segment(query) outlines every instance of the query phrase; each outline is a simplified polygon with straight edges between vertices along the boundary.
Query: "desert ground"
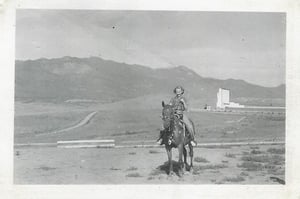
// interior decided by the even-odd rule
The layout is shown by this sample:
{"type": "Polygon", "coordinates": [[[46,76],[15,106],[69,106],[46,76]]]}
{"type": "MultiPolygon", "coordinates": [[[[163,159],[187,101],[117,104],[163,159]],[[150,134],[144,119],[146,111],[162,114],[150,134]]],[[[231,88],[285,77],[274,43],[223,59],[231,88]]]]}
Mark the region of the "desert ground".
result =
{"type": "MultiPolygon", "coordinates": [[[[285,177],[285,154],[284,145],[229,146],[196,148],[194,158],[194,170],[190,172],[186,171],[182,178],[177,175],[167,176],[166,167],[167,156],[164,148],[129,148],[133,144],[150,143],[154,144],[161,126],[161,110],[160,103],[153,104],[161,99],[150,99],[146,97],[107,104],[87,103],[15,102],[15,129],[14,180],[15,184],[103,184],[176,183],[217,184],[275,184],[282,183],[285,177]],[[55,143],[62,140],[79,140],[81,139],[114,139],[116,145],[129,146],[125,148],[111,148],[69,149],[53,147],[20,146],[20,144],[37,143],[55,143]]],[[[281,112],[246,112],[242,113],[197,111],[192,110],[189,114],[196,126],[196,140],[200,143],[244,142],[263,141],[285,141],[285,114],[281,112]]],[[[173,153],[176,161],[178,153],[176,148],[173,153]]],[[[175,174],[178,169],[175,161],[175,174]]]]}
{"type": "MultiPolygon", "coordinates": [[[[165,150],[161,148],[152,149],[142,148],[102,149],[66,149],[53,147],[35,148],[20,148],[15,151],[15,184],[121,184],[125,183],[136,184],[144,183],[157,184],[162,183],[211,184],[278,184],[278,179],[284,179],[284,146],[244,146],[242,147],[202,148],[195,148],[194,167],[192,172],[186,171],[181,179],[178,175],[178,165],[174,162],[175,175],[167,176],[167,156],[165,150]]],[[[174,150],[175,159],[176,161],[178,152],[174,150]]]]}

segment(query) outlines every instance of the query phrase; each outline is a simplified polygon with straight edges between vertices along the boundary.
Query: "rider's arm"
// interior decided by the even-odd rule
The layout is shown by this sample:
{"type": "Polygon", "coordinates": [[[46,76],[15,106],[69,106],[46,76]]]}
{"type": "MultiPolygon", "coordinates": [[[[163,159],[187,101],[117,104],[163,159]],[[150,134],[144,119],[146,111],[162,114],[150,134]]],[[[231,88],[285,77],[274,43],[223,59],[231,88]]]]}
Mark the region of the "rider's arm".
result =
{"type": "Polygon", "coordinates": [[[180,100],[184,106],[185,111],[189,112],[188,111],[188,106],[187,102],[185,98],[181,98],[180,100]]]}

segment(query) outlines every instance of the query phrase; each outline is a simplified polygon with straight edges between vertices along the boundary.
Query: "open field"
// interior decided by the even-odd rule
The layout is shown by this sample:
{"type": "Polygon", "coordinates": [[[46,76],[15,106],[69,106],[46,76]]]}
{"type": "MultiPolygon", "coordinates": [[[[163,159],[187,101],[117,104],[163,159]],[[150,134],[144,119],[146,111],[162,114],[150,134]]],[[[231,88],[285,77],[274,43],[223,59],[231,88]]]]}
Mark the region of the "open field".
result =
{"type": "MultiPolygon", "coordinates": [[[[182,179],[175,175],[169,177],[166,172],[167,168],[166,162],[167,158],[166,152],[163,148],[153,149],[135,149],[131,148],[119,149],[65,149],[52,147],[36,148],[17,148],[14,155],[15,167],[14,183],[19,184],[120,184],[127,183],[131,184],[148,183],[152,184],[163,183],[208,184],[276,184],[281,183],[285,176],[284,171],[285,166],[284,153],[284,146],[264,146],[250,146],[219,148],[195,148],[194,169],[193,173],[186,171],[182,179]],[[210,155],[214,152],[214,156],[210,155]]],[[[178,166],[175,161],[174,165],[175,173],[178,171],[178,166]]],[[[178,152],[174,149],[173,153],[176,161],[178,152]]]]}
{"type": "MultiPolygon", "coordinates": [[[[156,140],[161,126],[161,118],[160,120],[161,111],[159,107],[150,109],[145,108],[143,109],[139,107],[130,109],[130,103],[123,102],[114,104],[102,105],[95,105],[86,107],[78,106],[69,107],[62,112],[60,107],[52,108],[53,104],[46,104],[42,106],[43,110],[50,106],[48,112],[42,111],[38,111],[34,114],[31,107],[26,111],[16,111],[15,122],[15,143],[46,142],[55,142],[61,140],[86,139],[115,139],[116,142],[123,141],[156,140]],[[57,133],[51,133],[77,124],[93,111],[97,112],[87,125],[83,125],[65,132],[57,133]]],[[[190,112],[189,115],[194,121],[196,129],[196,138],[198,142],[207,142],[250,141],[275,140],[284,140],[285,134],[285,115],[252,113],[242,113],[234,114],[230,113],[200,112],[190,112]]]]}
{"type": "MultiPolygon", "coordinates": [[[[262,146],[236,146],[195,148],[195,164],[193,173],[186,172],[183,178],[176,176],[168,177],[165,173],[167,156],[163,148],[148,149],[144,148],[98,149],[67,149],[51,147],[15,147],[14,175],[15,183],[20,184],[91,184],[95,183],[106,184],[133,183],[184,183],[217,184],[229,183],[238,184],[263,184],[278,183],[278,179],[284,179],[284,146],[280,145],[272,146],[266,145],[262,146]]],[[[34,102],[28,103],[16,103],[15,126],[15,144],[32,143],[55,143],[61,140],[99,139],[114,139],[117,145],[131,145],[149,142],[153,143],[157,138],[161,123],[161,112],[160,103],[145,107],[145,104],[151,103],[151,99],[141,98],[106,104],[70,104],[38,103],[34,102]],[[95,113],[93,117],[81,124],[91,113],[95,113]]],[[[199,112],[193,111],[188,114],[194,121],[196,128],[196,140],[200,143],[224,142],[281,141],[285,141],[285,114],[235,113],[199,112]]]]}

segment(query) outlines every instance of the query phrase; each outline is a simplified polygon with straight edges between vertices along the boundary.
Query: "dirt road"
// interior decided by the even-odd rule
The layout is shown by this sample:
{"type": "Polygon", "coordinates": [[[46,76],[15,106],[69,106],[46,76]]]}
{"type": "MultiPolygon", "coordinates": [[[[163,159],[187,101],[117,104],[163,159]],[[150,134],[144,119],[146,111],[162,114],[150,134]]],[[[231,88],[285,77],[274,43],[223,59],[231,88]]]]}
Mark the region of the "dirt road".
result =
{"type": "Polygon", "coordinates": [[[54,134],[59,133],[70,131],[77,128],[81,127],[89,123],[92,118],[97,114],[97,111],[95,111],[90,113],[86,116],[80,121],[76,124],[66,128],[61,129],[51,132],[50,133],[50,134],[54,134]]]}

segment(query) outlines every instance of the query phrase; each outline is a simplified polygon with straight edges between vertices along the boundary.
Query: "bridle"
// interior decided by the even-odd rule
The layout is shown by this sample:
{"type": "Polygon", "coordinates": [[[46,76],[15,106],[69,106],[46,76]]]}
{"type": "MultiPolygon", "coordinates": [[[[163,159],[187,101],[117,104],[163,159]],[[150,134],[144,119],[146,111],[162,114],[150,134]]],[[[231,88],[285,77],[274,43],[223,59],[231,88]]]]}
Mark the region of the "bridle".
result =
{"type": "Polygon", "coordinates": [[[162,116],[163,124],[166,130],[167,129],[171,131],[171,126],[173,125],[171,125],[174,121],[176,116],[175,116],[173,108],[171,106],[164,108],[162,116]],[[165,112],[166,110],[164,109],[168,109],[170,110],[168,114],[165,114],[165,112]],[[167,124],[169,125],[166,125],[167,124]]]}

